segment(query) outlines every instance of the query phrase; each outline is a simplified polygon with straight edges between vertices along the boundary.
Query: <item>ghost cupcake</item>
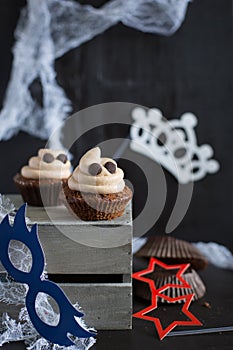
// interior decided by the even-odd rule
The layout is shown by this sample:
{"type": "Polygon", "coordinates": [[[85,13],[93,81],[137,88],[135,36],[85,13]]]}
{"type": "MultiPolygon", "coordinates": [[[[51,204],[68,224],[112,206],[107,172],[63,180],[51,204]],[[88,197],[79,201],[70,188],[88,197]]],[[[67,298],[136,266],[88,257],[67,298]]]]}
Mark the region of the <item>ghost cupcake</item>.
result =
{"type": "Polygon", "coordinates": [[[113,159],[107,158],[101,158],[101,153],[100,148],[96,147],[88,151],[80,160],[79,164],[75,169],[73,173],[66,183],[63,183],[63,187],[65,198],[65,205],[78,217],[83,220],[88,220],[92,221],[97,220],[111,220],[122,215],[126,206],[132,197],[132,191],[125,184],[124,177],[124,173],[122,169],[118,168],[117,164],[113,159]]]}
{"type": "Polygon", "coordinates": [[[59,198],[62,187],[62,183],[70,177],[71,173],[71,164],[63,150],[40,149],[37,156],[31,157],[29,160],[28,165],[22,167],[21,171],[14,176],[14,181],[25,202],[33,206],[55,206],[61,204],[59,198]]]}

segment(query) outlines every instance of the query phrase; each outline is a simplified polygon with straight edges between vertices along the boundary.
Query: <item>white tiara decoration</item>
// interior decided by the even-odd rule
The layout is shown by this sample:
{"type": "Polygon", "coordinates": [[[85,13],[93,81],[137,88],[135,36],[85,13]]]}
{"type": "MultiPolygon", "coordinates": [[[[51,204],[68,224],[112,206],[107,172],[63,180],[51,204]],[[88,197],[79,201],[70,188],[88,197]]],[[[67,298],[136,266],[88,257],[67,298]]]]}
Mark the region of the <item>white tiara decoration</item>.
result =
{"type": "Polygon", "coordinates": [[[132,112],[132,117],[134,121],[131,127],[130,132],[131,139],[130,146],[132,150],[148,157],[162,165],[165,168],[182,184],[186,184],[192,181],[196,181],[201,179],[208,173],[216,173],[219,169],[219,164],[215,159],[210,159],[213,155],[213,150],[211,146],[207,144],[198,146],[196,134],[194,129],[197,124],[197,117],[191,113],[185,113],[178,119],[166,120],[159,109],[153,108],[147,110],[141,107],[135,107],[132,112]]]}

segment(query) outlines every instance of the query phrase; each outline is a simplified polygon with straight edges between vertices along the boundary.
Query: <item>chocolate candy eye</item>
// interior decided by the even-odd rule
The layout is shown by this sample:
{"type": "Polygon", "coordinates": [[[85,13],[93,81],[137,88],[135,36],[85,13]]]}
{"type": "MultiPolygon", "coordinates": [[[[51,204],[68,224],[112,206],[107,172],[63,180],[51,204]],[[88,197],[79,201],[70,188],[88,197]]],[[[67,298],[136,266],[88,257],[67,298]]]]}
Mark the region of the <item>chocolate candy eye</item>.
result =
{"type": "Polygon", "coordinates": [[[53,155],[49,153],[45,153],[43,156],[42,160],[47,163],[52,163],[54,160],[54,156],[53,155]]]}
{"type": "Polygon", "coordinates": [[[65,164],[66,163],[68,159],[66,155],[64,154],[60,154],[55,158],[65,164]]]}
{"type": "Polygon", "coordinates": [[[105,165],[105,167],[108,171],[109,172],[112,174],[114,174],[116,171],[116,165],[112,162],[108,161],[110,162],[105,163],[104,167],[105,165]]]}
{"type": "Polygon", "coordinates": [[[88,171],[91,174],[89,175],[95,176],[101,173],[102,172],[102,168],[100,164],[96,163],[93,163],[89,166],[88,171]]]}

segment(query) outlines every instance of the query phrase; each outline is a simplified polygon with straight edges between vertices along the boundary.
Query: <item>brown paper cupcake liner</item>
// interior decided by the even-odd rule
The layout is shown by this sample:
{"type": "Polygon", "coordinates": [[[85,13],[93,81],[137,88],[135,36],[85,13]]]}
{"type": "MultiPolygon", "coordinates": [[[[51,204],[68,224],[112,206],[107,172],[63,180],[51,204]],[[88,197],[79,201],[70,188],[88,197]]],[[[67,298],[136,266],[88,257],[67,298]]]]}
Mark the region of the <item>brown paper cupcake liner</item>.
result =
{"type": "MultiPolygon", "coordinates": [[[[174,298],[194,293],[194,300],[202,298],[206,292],[206,288],[203,282],[200,277],[195,270],[191,269],[183,275],[184,278],[191,287],[192,288],[186,288],[170,287],[161,293],[171,298],[174,298]]],[[[157,289],[167,284],[180,284],[180,282],[175,275],[170,275],[154,272],[156,273],[150,274],[150,278],[154,280],[157,289]]],[[[135,295],[147,301],[151,301],[151,292],[150,288],[148,284],[142,281],[134,280],[133,283],[133,290],[135,295]]],[[[164,303],[171,303],[163,298],[159,297],[159,302],[164,303]]],[[[177,303],[182,303],[184,300],[178,300],[177,303]]]]}
{"type": "Polygon", "coordinates": [[[107,220],[111,220],[122,215],[124,212],[126,206],[132,197],[132,192],[126,185],[122,192],[113,194],[99,195],[101,194],[83,193],[76,191],[70,190],[67,183],[63,183],[63,190],[65,199],[64,203],[69,210],[71,209],[73,213],[81,219],[87,221],[107,220]]]}
{"type": "Polygon", "coordinates": [[[191,267],[196,270],[200,270],[205,268],[208,264],[207,259],[203,256],[199,250],[190,243],[170,236],[152,236],[154,237],[149,237],[147,242],[136,254],[137,257],[143,257],[147,258],[154,257],[159,259],[164,262],[172,264],[177,263],[190,263],[191,267]]]}
{"type": "Polygon", "coordinates": [[[17,173],[14,177],[14,181],[24,201],[25,202],[32,206],[37,206],[41,207],[46,206],[56,206],[62,204],[59,197],[62,187],[62,181],[58,180],[48,179],[35,180],[37,179],[28,179],[17,173]]]}

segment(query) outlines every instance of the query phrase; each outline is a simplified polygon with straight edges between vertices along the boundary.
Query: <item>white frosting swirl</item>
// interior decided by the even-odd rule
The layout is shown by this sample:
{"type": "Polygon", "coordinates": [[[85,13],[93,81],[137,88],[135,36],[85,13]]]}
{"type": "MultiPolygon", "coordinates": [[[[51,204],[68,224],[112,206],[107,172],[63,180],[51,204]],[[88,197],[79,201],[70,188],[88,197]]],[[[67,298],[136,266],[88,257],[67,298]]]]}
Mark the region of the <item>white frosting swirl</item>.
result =
{"type": "Polygon", "coordinates": [[[67,179],[71,174],[71,164],[69,160],[65,163],[55,158],[62,154],[65,154],[63,150],[40,149],[38,152],[38,156],[29,158],[29,164],[21,169],[21,175],[26,178],[35,179],[67,179]],[[54,160],[50,163],[44,162],[43,157],[47,152],[54,157],[54,160]]]}
{"type": "Polygon", "coordinates": [[[83,192],[103,194],[108,194],[120,192],[124,189],[125,185],[124,179],[124,173],[121,169],[117,167],[117,163],[113,160],[109,158],[101,158],[101,152],[99,146],[88,151],[81,159],[78,166],[75,169],[72,175],[68,181],[68,185],[70,189],[83,192]],[[94,176],[89,173],[89,168],[92,163],[96,163],[100,165],[102,170],[98,175],[94,176]],[[115,164],[116,168],[116,172],[112,174],[103,166],[108,162],[111,162],[115,164]]]}

